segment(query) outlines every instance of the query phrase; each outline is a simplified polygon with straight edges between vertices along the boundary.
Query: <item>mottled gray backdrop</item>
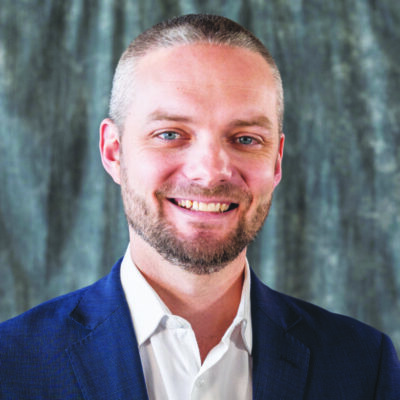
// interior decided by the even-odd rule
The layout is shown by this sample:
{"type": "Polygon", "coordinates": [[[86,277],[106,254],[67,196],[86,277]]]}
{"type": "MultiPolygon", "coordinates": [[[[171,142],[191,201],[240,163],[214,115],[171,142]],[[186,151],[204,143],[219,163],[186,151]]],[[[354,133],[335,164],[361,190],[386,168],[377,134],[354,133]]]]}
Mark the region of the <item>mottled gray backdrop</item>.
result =
{"type": "Polygon", "coordinates": [[[273,208],[267,224],[250,251],[250,261],[262,279],[273,288],[316,303],[333,311],[353,316],[389,333],[400,350],[400,2],[396,0],[342,0],[326,2],[314,0],[209,0],[87,0],[1,0],[0,12],[0,321],[13,316],[45,300],[88,284],[107,273],[116,259],[122,255],[127,244],[127,233],[118,189],[102,169],[98,152],[98,124],[106,114],[113,69],[120,54],[131,39],[144,29],[166,17],[192,12],[218,13],[234,19],[255,32],[269,48],[281,69],[286,93],[284,178],[275,195],[273,208]]]}

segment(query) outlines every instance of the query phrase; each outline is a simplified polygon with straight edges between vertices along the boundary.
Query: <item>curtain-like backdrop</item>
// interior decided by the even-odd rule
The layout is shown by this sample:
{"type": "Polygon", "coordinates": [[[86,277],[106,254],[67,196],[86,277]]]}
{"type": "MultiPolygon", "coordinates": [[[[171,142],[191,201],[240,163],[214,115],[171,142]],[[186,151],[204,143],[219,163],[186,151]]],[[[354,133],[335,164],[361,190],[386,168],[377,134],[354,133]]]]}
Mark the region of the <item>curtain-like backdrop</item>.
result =
{"type": "Polygon", "coordinates": [[[276,192],[271,213],[266,225],[249,252],[250,262],[261,278],[271,287],[318,304],[333,311],[353,316],[389,333],[400,350],[400,2],[396,0],[341,0],[328,2],[296,0],[180,0],[1,0],[0,12],[0,321],[13,316],[47,299],[91,283],[108,272],[115,260],[124,254],[128,238],[118,188],[102,169],[98,151],[98,125],[106,114],[112,76],[118,57],[130,40],[146,28],[164,18],[191,12],[217,13],[238,21],[259,36],[274,55],[283,77],[286,109],[284,128],[286,139],[283,180],[276,192]]]}

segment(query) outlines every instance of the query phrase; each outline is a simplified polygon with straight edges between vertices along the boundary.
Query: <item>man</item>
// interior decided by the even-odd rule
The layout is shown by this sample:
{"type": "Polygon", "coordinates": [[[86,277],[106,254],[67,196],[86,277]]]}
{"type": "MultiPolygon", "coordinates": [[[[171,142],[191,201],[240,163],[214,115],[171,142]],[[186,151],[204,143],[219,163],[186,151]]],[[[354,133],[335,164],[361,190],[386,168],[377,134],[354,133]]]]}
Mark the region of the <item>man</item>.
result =
{"type": "Polygon", "coordinates": [[[246,261],[246,247],[261,228],[269,210],[274,189],[280,180],[284,140],[282,131],[283,94],[279,72],[267,50],[253,35],[232,21],[216,16],[193,15],[180,17],[156,26],[139,36],[124,53],[116,70],[110,104],[110,116],[100,126],[100,152],[104,167],[121,189],[129,229],[130,243],[124,258],[116,264],[108,276],[89,287],[46,303],[2,325],[0,329],[1,393],[3,399],[261,399],[400,399],[400,365],[390,340],[383,334],[352,319],[332,314],[306,303],[275,292],[263,285],[251,271],[246,261]]]}

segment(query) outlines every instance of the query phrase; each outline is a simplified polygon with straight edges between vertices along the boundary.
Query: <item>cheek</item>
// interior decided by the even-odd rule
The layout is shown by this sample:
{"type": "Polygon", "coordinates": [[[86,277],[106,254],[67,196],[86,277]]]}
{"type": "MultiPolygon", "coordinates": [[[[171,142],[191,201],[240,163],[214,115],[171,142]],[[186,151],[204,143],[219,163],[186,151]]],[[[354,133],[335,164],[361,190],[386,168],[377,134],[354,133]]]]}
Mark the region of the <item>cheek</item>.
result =
{"type": "Polygon", "coordinates": [[[137,152],[136,154],[132,154],[126,162],[124,163],[129,181],[130,186],[136,191],[144,193],[152,193],[155,191],[170,177],[174,170],[172,163],[167,158],[163,157],[158,154],[142,152],[137,152]]]}
{"type": "Polygon", "coordinates": [[[245,178],[250,190],[255,198],[259,197],[270,196],[270,195],[274,188],[275,177],[274,168],[270,166],[266,167],[264,163],[264,165],[259,167],[258,168],[254,165],[246,171],[245,178]]]}

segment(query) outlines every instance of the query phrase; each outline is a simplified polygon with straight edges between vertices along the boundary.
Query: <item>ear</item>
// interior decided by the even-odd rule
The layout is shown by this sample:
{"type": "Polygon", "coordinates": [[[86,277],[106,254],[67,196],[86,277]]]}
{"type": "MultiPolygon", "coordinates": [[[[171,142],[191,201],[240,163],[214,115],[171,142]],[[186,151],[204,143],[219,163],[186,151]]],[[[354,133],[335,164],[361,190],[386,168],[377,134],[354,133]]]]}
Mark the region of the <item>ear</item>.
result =
{"type": "Polygon", "coordinates": [[[278,154],[275,166],[274,179],[274,188],[278,185],[281,180],[282,176],[282,162],[285,136],[283,132],[280,135],[279,141],[279,145],[278,154]]]}
{"type": "Polygon", "coordinates": [[[118,129],[115,123],[110,119],[108,118],[103,120],[100,126],[100,137],[99,146],[102,163],[104,168],[117,184],[120,184],[120,137],[118,129]]]}

